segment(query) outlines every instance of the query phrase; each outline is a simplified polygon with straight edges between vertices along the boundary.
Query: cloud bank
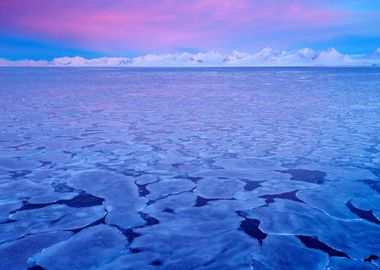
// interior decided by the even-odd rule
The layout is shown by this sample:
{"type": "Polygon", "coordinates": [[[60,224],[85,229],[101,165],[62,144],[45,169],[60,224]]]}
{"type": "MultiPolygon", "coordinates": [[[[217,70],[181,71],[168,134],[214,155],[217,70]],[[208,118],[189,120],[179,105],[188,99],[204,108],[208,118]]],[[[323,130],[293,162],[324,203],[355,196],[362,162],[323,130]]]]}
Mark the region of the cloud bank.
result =
{"type": "Polygon", "coordinates": [[[380,48],[369,54],[359,54],[351,55],[339,53],[336,49],[332,48],[324,51],[316,51],[310,48],[306,48],[295,51],[279,51],[268,47],[253,53],[249,53],[234,51],[228,54],[223,54],[214,51],[195,53],[190,53],[186,52],[169,54],[149,54],[133,58],[121,57],[104,57],[88,59],[79,56],[73,57],[65,57],[55,58],[51,61],[41,60],[24,60],[12,61],[5,59],[0,59],[0,66],[7,66],[68,67],[185,67],[208,66],[380,66],[380,48]]]}

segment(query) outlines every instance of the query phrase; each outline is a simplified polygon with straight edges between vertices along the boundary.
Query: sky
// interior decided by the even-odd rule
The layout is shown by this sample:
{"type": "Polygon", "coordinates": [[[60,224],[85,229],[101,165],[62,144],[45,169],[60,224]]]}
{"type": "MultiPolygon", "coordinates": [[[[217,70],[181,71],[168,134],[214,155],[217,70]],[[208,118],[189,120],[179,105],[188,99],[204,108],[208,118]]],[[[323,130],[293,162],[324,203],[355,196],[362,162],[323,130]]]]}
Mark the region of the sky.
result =
{"type": "Polygon", "coordinates": [[[150,53],[196,52],[214,50],[224,53],[234,50],[253,52],[264,47],[270,47],[275,49],[294,50],[306,47],[321,50],[334,47],[344,54],[368,53],[380,47],[380,0],[222,0],[30,0],[0,0],[0,57],[12,60],[26,59],[51,59],[55,57],[70,56],[94,57],[107,56],[122,56],[132,57],[143,54],[150,53]]]}

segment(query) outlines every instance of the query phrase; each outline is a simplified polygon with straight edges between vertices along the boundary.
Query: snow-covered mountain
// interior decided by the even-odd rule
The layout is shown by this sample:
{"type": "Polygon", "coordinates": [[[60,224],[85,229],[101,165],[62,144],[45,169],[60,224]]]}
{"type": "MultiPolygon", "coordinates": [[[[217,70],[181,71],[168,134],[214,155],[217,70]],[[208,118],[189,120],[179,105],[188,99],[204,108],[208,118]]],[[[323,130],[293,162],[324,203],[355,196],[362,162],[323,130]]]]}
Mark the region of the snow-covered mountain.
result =
{"type": "Polygon", "coordinates": [[[380,48],[377,48],[371,55],[370,53],[370,57],[375,60],[380,60],[380,48]]]}
{"type": "Polygon", "coordinates": [[[131,63],[131,59],[127,58],[119,58],[105,57],[90,59],[86,59],[81,57],[75,56],[77,57],[66,57],[56,58],[51,61],[50,64],[56,66],[95,66],[93,67],[100,66],[119,66],[128,65],[131,63]]]}
{"type": "Polygon", "coordinates": [[[189,52],[166,54],[149,54],[142,56],[132,58],[120,57],[104,57],[89,59],[77,56],[56,58],[51,61],[39,60],[27,60],[11,61],[4,59],[0,59],[0,66],[53,66],[60,67],[64,66],[83,67],[106,67],[151,66],[214,66],[361,66],[380,65],[380,48],[376,49],[373,53],[362,55],[348,55],[339,53],[334,47],[320,52],[308,48],[304,48],[296,51],[275,50],[268,47],[253,53],[240,52],[235,50],[229,54],[223,54],[214,51],[195,53],[187,53],[189,52]]]}

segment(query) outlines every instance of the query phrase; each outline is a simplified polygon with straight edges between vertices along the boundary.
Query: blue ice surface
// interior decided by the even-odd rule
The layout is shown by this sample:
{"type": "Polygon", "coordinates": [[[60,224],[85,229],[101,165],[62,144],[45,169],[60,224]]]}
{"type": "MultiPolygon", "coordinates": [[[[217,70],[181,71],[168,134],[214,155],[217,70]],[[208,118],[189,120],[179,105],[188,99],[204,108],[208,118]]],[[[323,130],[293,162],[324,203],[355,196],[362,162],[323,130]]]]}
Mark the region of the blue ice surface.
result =
{"type": "Polygon", "coordinates": [[[332,269],[380,269],[380,68],[323,68],[0,68],[0,269],[117,269],[332,269]]]}

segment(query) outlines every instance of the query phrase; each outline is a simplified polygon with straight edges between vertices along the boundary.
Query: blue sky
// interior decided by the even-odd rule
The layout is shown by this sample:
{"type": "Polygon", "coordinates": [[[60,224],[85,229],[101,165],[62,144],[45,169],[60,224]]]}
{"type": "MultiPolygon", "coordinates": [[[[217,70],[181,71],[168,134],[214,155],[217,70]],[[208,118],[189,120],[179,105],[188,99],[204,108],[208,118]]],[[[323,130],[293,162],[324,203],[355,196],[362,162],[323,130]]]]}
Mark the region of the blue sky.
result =
{"type": "Polygon", "coordinates": [[[0,4],[0,57],[14,60],[27,58],[32,59],[51,59],[55,57],[79,55],[85,57],[112,56],[127,56],[131,57],[147,53],[168,53],[182,51],[192,52],[214,50],[225,52],[236,50],[251,52],[267,46],[277,49],[293,50],[305,47],[321,50],[334,47],[343,53],[368,53],[380,47],[380,1],[358,0],[315,1],[301,0],[201,0],[187,1],[165,0],[114,0],[110,1],[94,0],[75,1],[71,0],[36,0],[32,1],[14,0],[2,0],[0,4]]]}

